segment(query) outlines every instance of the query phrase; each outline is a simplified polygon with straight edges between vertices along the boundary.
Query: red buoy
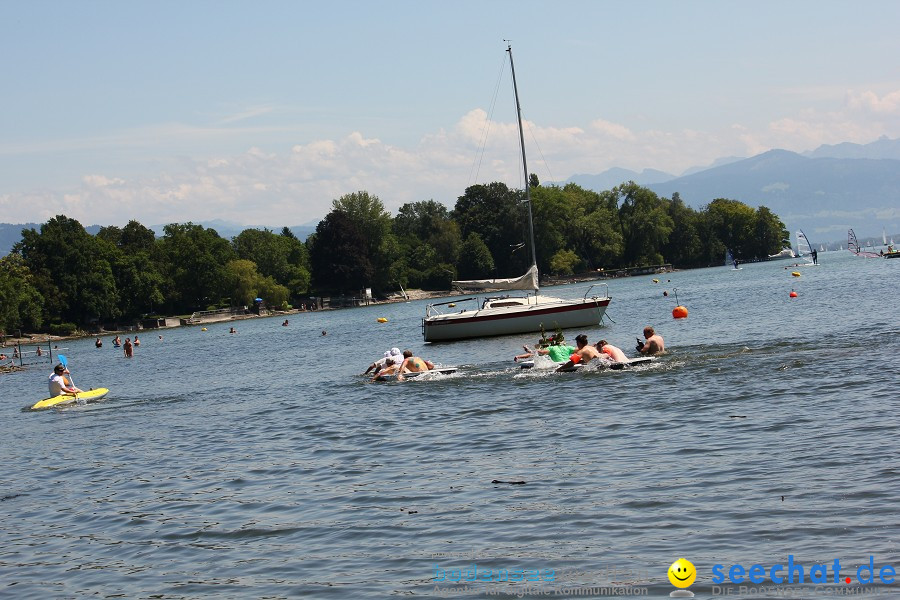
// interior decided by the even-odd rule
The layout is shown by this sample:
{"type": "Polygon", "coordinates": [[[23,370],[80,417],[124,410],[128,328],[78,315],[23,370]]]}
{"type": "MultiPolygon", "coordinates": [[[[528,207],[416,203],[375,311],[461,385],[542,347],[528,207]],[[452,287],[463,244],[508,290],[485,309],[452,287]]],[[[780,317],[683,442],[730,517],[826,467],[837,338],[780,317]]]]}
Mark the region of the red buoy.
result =
{"type": "Polygon", "coordinates": [[[688,316],[688,310],[685,306],[679,305],[674,308],[672,312],[672,316],[676,319],[687,318],[688,316]]]}
{"type": "Polygon", "coordinates": [[[792,290],[789,295],[790,298],[794,298],[798,297],[798,296],[797,292],[792,290]]]}

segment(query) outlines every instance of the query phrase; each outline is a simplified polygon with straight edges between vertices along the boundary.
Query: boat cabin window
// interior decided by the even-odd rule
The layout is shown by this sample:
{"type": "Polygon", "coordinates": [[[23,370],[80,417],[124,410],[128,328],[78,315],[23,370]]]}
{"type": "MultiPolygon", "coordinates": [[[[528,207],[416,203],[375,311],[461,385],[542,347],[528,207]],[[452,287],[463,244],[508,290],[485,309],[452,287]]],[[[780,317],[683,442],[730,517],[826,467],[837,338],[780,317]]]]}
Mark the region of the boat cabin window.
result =
{"type": "Polygon", "coordinates": [[[521,306],[526,305],[526,302],[519,300],[505,300],[501,301],[485,302],[485,308],[497,308],[502,307],[521,306]]]}

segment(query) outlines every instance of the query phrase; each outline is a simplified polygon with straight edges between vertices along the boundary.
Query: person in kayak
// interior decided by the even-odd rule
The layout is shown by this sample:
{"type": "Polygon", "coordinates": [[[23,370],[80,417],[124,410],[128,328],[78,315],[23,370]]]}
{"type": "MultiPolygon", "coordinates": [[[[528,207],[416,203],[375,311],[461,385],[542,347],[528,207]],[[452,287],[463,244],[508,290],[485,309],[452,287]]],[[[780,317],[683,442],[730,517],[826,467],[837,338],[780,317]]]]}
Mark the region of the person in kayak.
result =
{"type": "Polygon", "coordinates": [[[57,364],[54,368],[54,370],[49,379],[49,392],[51,397],[67,394],[72,395],[84,391],[70,384],[64,376],[70,372],[61,364],[57,364]]]}

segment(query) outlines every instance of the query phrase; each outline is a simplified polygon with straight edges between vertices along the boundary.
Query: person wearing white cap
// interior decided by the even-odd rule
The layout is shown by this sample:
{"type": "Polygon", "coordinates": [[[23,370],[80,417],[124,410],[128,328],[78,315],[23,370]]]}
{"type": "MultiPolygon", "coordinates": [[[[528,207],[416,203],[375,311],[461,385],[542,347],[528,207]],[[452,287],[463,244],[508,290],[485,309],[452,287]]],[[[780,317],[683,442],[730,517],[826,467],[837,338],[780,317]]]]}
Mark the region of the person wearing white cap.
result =
{"type": "Polygon", "coordinates": [[[399,354],[399,350],[396,348],[392,348],[392,349],[384,352],[383,358],[380,359],[374,362],[368,367],[364,373],[364,375],[368,374],[370,371],[376,374],[385,367],[385,364],[388,358],[393,358],[395,363],[399,365],[402,361],[397,361],[395,356],[393,356],[393,351],[396,350],[399,354]]]}

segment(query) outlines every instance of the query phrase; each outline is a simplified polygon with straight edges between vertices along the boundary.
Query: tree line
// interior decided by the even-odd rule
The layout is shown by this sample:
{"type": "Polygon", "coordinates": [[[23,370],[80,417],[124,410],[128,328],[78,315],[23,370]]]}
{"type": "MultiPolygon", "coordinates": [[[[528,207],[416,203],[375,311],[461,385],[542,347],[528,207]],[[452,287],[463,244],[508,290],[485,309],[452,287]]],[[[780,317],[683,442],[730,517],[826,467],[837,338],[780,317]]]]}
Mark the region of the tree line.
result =
{"type": "MultiPolygon", "coordinates": [[[[0,259],[0,329],[60,332],[94,322],[133,321],[148,315],[174,315],[227,306],[249,305],[259,296],[270,306],[286,307],[315,295],[356,294],[368,286],[378,295],[404,288],[449,289],[451,280],[519,276],[531,265],[524,192],[497,182],[468,187],[452,209],[434,200],[406,203],[392,217],[379,198],[364,191],[343,195],[304,243],[286,227],[279,231],[247,229],[228,241],[213,229],[189,222],[166,225],[162,237],[133,219],[125,227],[108,226],[91,236],[77,220],[60,215],[33,229],[25,229],[9,255],[0,259]]],[[[698,211],[685,205],[678,195],[665,199],[631,181],[604,192],[586,190],[577,185],[541,186],[534,175],[530,182],[538,268],[542,274],[558,275],[667,263],[683,268],[721,264],[727,247],[739,261],[761,259],[789,244],[789,235],[780,219],[765,207],[754,209],[736,200],[716,199],[698,211]]]]}

